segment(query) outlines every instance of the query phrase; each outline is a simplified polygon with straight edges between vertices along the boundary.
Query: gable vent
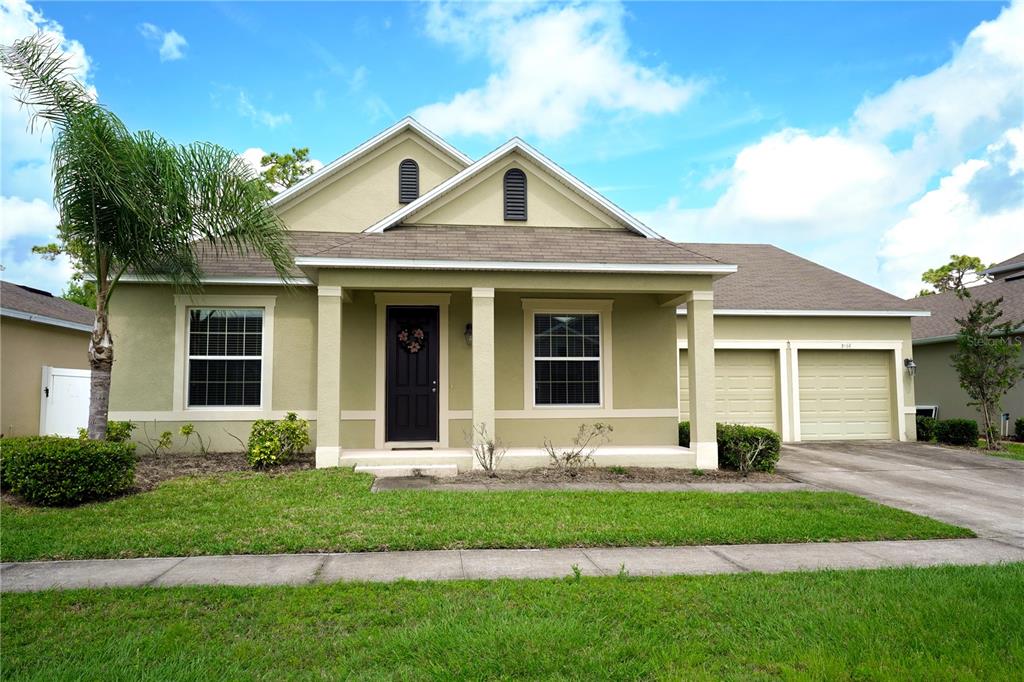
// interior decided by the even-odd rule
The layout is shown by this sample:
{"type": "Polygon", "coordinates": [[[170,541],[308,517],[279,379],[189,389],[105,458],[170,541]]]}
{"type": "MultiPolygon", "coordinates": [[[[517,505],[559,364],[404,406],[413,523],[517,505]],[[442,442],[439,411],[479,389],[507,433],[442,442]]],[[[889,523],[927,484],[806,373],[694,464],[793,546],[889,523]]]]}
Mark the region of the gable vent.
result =
{"type": "Polygon", "coordinates": [[[400,162],[399,171],[399,203],[405,204],[415,201],[419,196],[419,168],[417,163],[412,159],[406,159],[400,162]]]}
{"type": "Polygon", "coordinates": [[[507,171],[504,176],[504,219],[512,221],[527,221],[526,175],[522,170],[514,168],[507,171]]]}

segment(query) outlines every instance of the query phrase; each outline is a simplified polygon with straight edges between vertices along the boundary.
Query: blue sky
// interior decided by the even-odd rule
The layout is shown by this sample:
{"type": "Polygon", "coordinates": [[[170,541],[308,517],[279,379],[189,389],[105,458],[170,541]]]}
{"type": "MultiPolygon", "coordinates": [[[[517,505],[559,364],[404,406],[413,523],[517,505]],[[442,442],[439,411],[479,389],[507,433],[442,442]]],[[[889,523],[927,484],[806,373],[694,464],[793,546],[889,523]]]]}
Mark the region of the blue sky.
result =
{"type": "MultiPolygon", "coordinates": [[[[1007,3],[680,3],[529,5],[363,3],[64,3],[0,0],[3,43],[42,26],[58,35],[81,63],[81,75],[130,127],[154,130],[176,141],[209,140],[242,152],[308,146],[314,158],[328,162],[408,113],[414,115],[472,157],[480,156],[517,134],[666,236],[685,241],[769,241],[903,296],[915,292],[920,271],[959,251],[998,261],[1024,249],[1022,104],[1024,7],[1007,3]]],[[[53,233],[44,139],[29,138],[6,100],[3,134],[4,278],[58,290],[67,276],[66,263],[42,263],[27,250],[53,233]]]]}

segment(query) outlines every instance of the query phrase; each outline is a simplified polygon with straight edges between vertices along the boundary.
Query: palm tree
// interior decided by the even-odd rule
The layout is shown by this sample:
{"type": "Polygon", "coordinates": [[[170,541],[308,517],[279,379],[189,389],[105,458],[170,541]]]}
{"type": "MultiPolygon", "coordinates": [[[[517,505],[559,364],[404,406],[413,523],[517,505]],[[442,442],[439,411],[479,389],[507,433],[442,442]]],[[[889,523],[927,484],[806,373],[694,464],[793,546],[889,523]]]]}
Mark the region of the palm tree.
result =
{"type": "Polygon", "coordinates": [[[0,48],[0,63],[11,79],[17,100],[30,111],[30,129],[49,126],[53,128],[52,165],[55,205],[60,217],[59,231],[64,244],[73,247],[96,282],[96,317],[89,345],[89,356],[92,373],[88,433],[93,440],[105,437],[114,346],[108,324],[110,297],[124,273],[167,281],[182,289],[199,288],[202,274],[198,253],[201,248],[218,252],[229,249],[268,259],[284,278],[292,262],[284,226],[264,200],[265,190],[250,168],[231,151],[210,143],[176,145],[149,131],[131,133],[117,116],[100,104],[72,74],[68,60],[54,41],[39,33],[0,48]]]}

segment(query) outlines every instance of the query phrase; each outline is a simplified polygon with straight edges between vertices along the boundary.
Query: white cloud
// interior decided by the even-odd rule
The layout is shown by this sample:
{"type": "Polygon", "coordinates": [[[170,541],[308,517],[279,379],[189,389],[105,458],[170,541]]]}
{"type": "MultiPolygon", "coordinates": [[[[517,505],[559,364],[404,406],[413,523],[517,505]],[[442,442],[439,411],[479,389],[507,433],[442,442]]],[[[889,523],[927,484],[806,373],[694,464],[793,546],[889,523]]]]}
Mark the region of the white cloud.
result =
{"type": "Polygon", "coordinates": [[[285,112],[276,114],[266,110],[255,107],[244,90],[239,90],[237,103],[238,113],[260,124],[270,128],[275,128],[283,124],[287,124],[291,122],[291,117],[289,113],[285,112]]]}
{"type": "Polygon", "coordinates": [[[154,24],[146,22],[138,26],[140,34],[149,41],[157,45],[161,62],[179,60],[185,58],[184,49],[188,44],[186,39],[175,30],[164,31],[154,24]]]}
{"type": "Polygon", "coordinates": [[[909,296],[921,289],[920,275],[924,270],[946,262],[951,254],[965,252],[979,257],[984,262],[997,262],[1024,250],[1024,126],[1009,131],[996,143],[987,148],[981,158],[970,159],[958,165],[932,190],[910,205],[904,218],[886,231],[882,238],[880,252],[883,272],[895,291],[909,296]]]}
{"type": "MultiPolygon", "coordinates": [[[[980,167],[962,161],[984,145],[1003,139],[997,148],[1005,150],[1005,137],[1024,117],[1024,0],[1018,1],[972,31],[947,63],[925,75],[902,79],[880,95],[866,98],[852,115],[847,128],[817,135],[795,128],[771,134],[740,151],[725,177],[725,189],[711,208],[682,209],[676,199],[640,217],[668,237],[724,241],[756,240],[801,245],[804,255],[826,257],[825,263],[903,294],[910,294],[907,271],[920,266],[899,255],[905,244],[895,238],[915,231],[915,217],[939,221],[941,209],[950,212],[940,250],[944,255],[916,260],[924,266],[914,271],[916,280],[922,270],[941,264],[951,252],[973,253],[981,248],[956,197],[960,181],[980,167]],[[923,194],[937,176],[948,173],[936,193],[923,194]],[[903,225],[890,231],[880,251],[877,246],[887,226],[903,225]]],[[[986,218],[986,224],[1001,230],[1003,218],[986,218]]],[[[1015,248],[1004,240],[1002,258],[1015,248]]]]}
{"type": "MultiPolygon", "coordinates": [[[[63,290],[71,274],[71,268],[66,256],[49,263],[30,252],[31,246],[53,240],[58,215],[51,205],[52,196],[50,154],[52,135],[49,129],[30,132],[28,126],[29,115],[14,101],[7,74],[0,73],[0,214],[0,260],[4,268],[0,278],[56,292],[63,290]]],[[[82,44],[68,38],[60,24],[47,18],[39,11],[23,0],[0,0],[0,43],[7,44],[41,31],[57,43],[69,58],[73,73],[95,94],[95,89],[90,82],[90,61],[82,44]]]]}
{"type": "Polygon", "coordinates": [[[414,115],[440,134],[523,135],[536,134],[544,138],[557,138],[584,124],[588,112],[595,109],[632,114],[663,114],[678,111],[704,88],[699,81],[682,79],[659,67],[653,68],[638,63],[629,53],[629,43],[623,27],[623,9],[619,4],[606,3],[562,6],[498,3],[433,3],[427,11],[426,33],[439,42],[455,45],[469,56],[482,51],[494,70],[484,85],[458,93],[450,101],[431,104],[418,109],[414,115]]]}
{"type": "Polygon", "coordinates": [[[37,198],[27,201],[19,197],[0,196],[0,243],[5,247],[15,239],[28,236],[41,243],[56,236],[56,227],[59,221],[59,215],[50,202],[37,198]]]}

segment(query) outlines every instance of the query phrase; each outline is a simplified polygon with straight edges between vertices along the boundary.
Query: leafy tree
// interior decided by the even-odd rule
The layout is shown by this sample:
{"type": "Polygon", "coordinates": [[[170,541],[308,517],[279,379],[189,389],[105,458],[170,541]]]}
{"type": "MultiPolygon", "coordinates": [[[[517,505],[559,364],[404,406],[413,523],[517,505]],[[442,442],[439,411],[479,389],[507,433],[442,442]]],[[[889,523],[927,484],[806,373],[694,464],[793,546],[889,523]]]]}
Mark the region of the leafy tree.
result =
{"type": "Polygon", "coordinates": [[[266,257],[282,275],[287,274],[291,259],[283,224],[266,204],[264,185],[232,151],[205,142],[178,146],[149,131],[130,132],[117,116],[93,99],[83,85],[73,77],[67,60],[54,40],[41,33],[0,47],[0,64],[8,75],[19,103],[31,112],[30,129],[49,126],[53,131],[52,160],[55,206],[60,217],[59,232],[64,243],[83,256],[83,261],[96,283],[96,317],[89,345],[89,358],[92,371],[88,436],[100,440],[106,432],[111,369],[114,357],[108,317],[111,295],[125,272],[166,280],[179,288],[197,288],[202,285],[198,249],[207,244],[217,251],[229,248],[266,257]]]}
{"type": "Polygon", "coordinates": [[[261,160],[261,166],[265,167],[261,174],[262,179],[267,188],[269,196],[273,196],[282,191],[294,185],[313,172],[314,166],[309,157],[309,148],[292,148],[291,153],[280,154],[272,152],[263,156],[261,160]]]}
{"type": "Polygon", "coordinates": [[[973,256],[959,255],[950,255],[950,261],[946,264],[936,268],[929,269],[922,274],[922,281],[930,285],[933,289],[922,289],[917,296],[921,296],[960,290],[969,285],[988,281],[989,277],[980,273],[986,267],[979,258],[973,256]]]}
{"type": "MultiPolygon", "coordinates": [[[[957,337],[957,348],[952,358],[961,386],[971,400],[967,403],[976,407],[982,416],[987,449],[998,449],[1000,436],[998,422],[1002,407],[1001,402],[1006,393],[1024,376],[1024,366],[1021,361],[1021,341],[1011,336],[1024,322],[1002,321],[1002,298],[988,301],[975,300],[963,318],[956,318],[960,330],[957,337]]],[[[970,298],[969,292],[962,287],[958,292],[965,298],[970,298]]]]}

